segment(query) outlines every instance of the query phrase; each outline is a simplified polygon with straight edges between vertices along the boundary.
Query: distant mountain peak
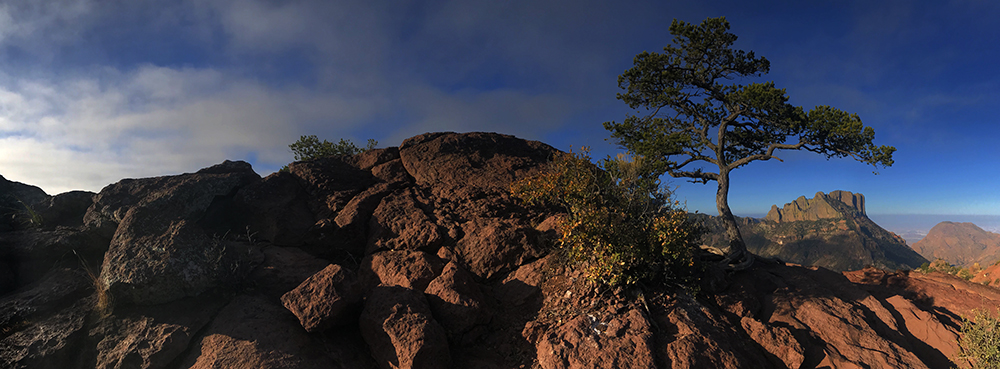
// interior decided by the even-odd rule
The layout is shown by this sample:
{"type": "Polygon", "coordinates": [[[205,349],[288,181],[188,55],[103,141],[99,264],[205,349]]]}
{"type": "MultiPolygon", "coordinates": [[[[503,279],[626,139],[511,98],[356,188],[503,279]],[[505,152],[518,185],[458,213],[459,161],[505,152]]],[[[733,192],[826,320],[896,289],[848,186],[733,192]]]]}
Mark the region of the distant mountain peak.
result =
{"type": "MultiPolygon", "coordinates": [[[[916,268],[927,260],[909,247],[901,237],[884,229],[866,216],[865,209],[865,198],[862,194],[839,190],[828,193],[818,192],[810,199],[802,196],[780,208],[773,206],[764,220],[744,219],[740,225],[745,244],[750,251],[760,256],[773,257],[798,264],[820,266],[837,271],[855,270],[870,266],[888,270],[916,268]]],[[[725,237],[720,224],[709,224],[714,236],[707,238],[706,244],[715,246],[728,241],[725,237]]]]}
{"type": "Polygon", "coordinates": [[[780,210],[777,205],[773,205],[764,220],[776,222],[809,221],[824,219],[840,219],[854,214],[844,214],[842,207],[835,205],[842,202],[851,211],[866,217],[864,194],[840,190],[836,190],[829,193],[817,192],[811,200],[802,196],[790,203],[786,203],[780,210]]]}
{"type": "Polygon", "coordinates": [[[1000,235],[983,229],[973,223],[944,221],[939,223],[932,228],[923,239],[913,244],[913,249],[929,260],[942,259],[954,265],[968,267],[977,262],[984,265],[990,264],[1000,259],[1000,235]]]}

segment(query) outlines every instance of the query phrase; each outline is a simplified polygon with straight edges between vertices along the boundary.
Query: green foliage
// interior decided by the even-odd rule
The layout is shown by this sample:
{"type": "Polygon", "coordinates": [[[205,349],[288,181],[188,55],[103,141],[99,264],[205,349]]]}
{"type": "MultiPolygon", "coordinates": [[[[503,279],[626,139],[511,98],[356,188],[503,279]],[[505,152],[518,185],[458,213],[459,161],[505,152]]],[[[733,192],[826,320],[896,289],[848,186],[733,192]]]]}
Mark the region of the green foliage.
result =
{"type": "Polygon", "coordinates": [[[730,25],[724,17],[706,19],[699,26],[675,20],[670,27],[674,45],[665,47],[663,53],[642,52],[635,57],[634,66],[619,76],[619,87],[626,91],[616,96],[632,108],[645,110],[645,114],[631,114],[622,122],[605,122],[605,126],[623,147],[651,159],[657,168],[676,177],[685,177],[702,182],[717,180],[718,175],[757,160],[770,160],[775,150],[806,150],[832,157],[850,157],[875,166],[891,166],[894,147],[873,145],[874,129],[864,126],[858,116],[827,106],[819,106],[807,112],[801,107],[790,105],[785,90],[776,88],[772,82],[741,84],[731,82],[764,75],[769,72],[770,64],[768,60],[753,53],[731,48],[738,37],[728,32],[730,25]],[[710,173],[688,167],[699,162],[719,166],[719,173],[710,173]]]}
{"type": "Polygon", "coordinates": [[[732,48],[738,37],[729,32],[730,24],[724,17],[706,19],[699,25],[674,20],[669,29],[674,44],[663,48],[663,53],[643,52],[635,56],[634,65],[619,76],[618,85],[624,91],[616,96],[635,111],[620,122],[604,122],[605,127],[620,146],[647,159],[657,174],[667,173],[676,178],[685,178],[698,183],[718,182],[717,207],[727,229],[728,245],[720,250],[727,255],[723,262],[735,270],[744,269],[752,264],[753,256],[747,251],[728,204],[731,171],[753,162],[780,159],[774,156],[775,150],[805,150],[831,157],[850,157],[877,167],[892,165],[893,147],[873,145],[874,130],[863,125],[859,117],[828,106],[819,106],[807,112],[801,107],[791,105],[784,89],[779,89],[771,82],[739,84],[769,73],[770,62],[754,53],[732,48]]]}
{"type": "Polygon", "coordinates": [[[923,273],[939,272],[957,276],[958,277],[966,280],[970,280],[975,276],[974,272],[968,269],[952,265],[943,260],[939,259],[931,263],[924,263],[918,268],[916,270],[923,273]]]}
{"type": "Polygon", "coordinates": [[[996,314],[981,310],[975,310],[972,317],[963,319],[959,341],[959,349],[958,358],[966,359],[971,368],[980,369],[1000,369],[1000,317],[996,314]]]}
{"type": "Polygon", "coordinates": [[[308,136],[301,136],[299,140],[289,145],[289,147],[294,154],[294,161],[309,160],[328,156],[349,155],[354,155],[366,151],[374,149],[378,142],[372,138],[368,140],[366,147],[362,148],[357,147],[350,140],[340,139],[338,143],[333,143],[326,140],[321,141],[313,134],[308,136]]]}
{"type": "MultiPolygon", "coordinates": [[[[378,143],[375,139],[368,139],[365,148],[359,148],[351,140],[340,139],[338,143],[333,143],[326,140],[320,141],[316,135],[309,135],[307,136],[301,136],[299,140],[289,145],[289,147],[293,153],[295,161],[310,160],[323,157],[345,155],[354,155],[374,149],[378,143]]],[[[288,172],[288,165],[282,167],[279,171],[288,172]]]]}
{"type": "Polygon", "coordinates": [[[663,279],[690,283],[695,277],[695,248],[703,233],[701,227],[692,222],[685,211],[675,208],[678,204],[670,201],[670,193],[664,189],[645,159],[640,156],[622,155],[601,161],[599,166],[592,163],[586,148],[579,154],[569,153],[556,158],[543,173],[513,183],[511,193],[530,204],[556,204],[565,208],[570,215],[561,223],[559,244],[572,260],[584,266],[592,279],[612,285],[630,285],[646,280],[663,279]]]}

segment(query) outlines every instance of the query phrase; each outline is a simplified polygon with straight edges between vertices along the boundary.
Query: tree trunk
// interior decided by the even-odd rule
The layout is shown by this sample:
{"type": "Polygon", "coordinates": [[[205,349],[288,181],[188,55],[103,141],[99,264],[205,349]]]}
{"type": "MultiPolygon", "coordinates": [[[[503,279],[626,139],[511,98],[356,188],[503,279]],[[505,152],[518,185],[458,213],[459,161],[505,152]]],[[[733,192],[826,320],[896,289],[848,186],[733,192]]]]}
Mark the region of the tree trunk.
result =
{"type": "Polygon", "coordinates": [[[726,235],[729,242],[728,247],[723,250],[725,254],[724,263],[728,264],[733,270],[741,270],[751,267],[754,256],[747,250],[736,220],[728,204],[729,179],[729,171],[721,169],[718,177],[717,206],[719,217],[726,229],[726,235]]]}

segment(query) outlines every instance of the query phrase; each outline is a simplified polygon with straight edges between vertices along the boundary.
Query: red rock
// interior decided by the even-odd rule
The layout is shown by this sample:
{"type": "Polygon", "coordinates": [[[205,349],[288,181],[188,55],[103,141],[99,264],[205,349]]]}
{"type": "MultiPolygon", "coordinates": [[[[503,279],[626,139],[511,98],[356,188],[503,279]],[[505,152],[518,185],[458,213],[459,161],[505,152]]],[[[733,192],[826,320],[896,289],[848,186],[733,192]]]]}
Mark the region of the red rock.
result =
{"type": "Polygon", "coordinates": [[[307,332],[323,331],[338,325],[348,324],[356,319],[355,314],[363,297],[356,280],[354,273],[336,264],[332,264],[310,277],[296,288],[283,295],[281,300],[285,307],[295,315],[307,332]]]}
{"type": "Polygon", "coordinates": [[[299,245],[303,242],[303,238],[316,221],[314,214],[310,209],[308,195],[294,176],[287,172],[276,172],[264,178],[260,182],[249,185],[239,190],[234,200],[239,216],[255,238],[283,246],[299,245]]]}
{"type": "Polygon", "coordinates": [[[367,300],[359,322],[362,335],[370,348],[372,355],[381,368],[388,369],[404,368],[411,369],[450,368],[451,359],[445,331],[434,319],[423,293],[407,288],[395,286],[380,286],[375,288],[367,300]]]}
{"type": "Polygon", "coordinates": [[[224,305],[225,301],[214,296],[197,298],[188,298],[161,305],[118,308],[113,315],[101,320],[89,333],[90,338],[98,340],[96,348],[86,350],[95,354],[95,368],[133,368],[154,369],[167,368],[182,355],[196,335],[224,305]]]}
{"type": "Polygon", "coordinates": [[[418,291],[424,291],[430,282],[440,274],[443,267],[441,261],[431,255],[421,251],[391,250],[371,254],[361,261],[360,278],[366,291],[380,284],[390,286],[400,286],[414,289],[418,291]]]}
{"type": "Polygon", "coordinates": [[[768,362],[763,353],[745,343],[743,336],[718,312],[703,305],[686,295],[677,295],[660,305],[654,304],[649,308],[653,310],[653,319],[661,331],[670,333],[658,336],[656,354],[661,368],[740,368],[767,367],[768,362]]]}
{"type": "MultiPolygon", "coordinates": [[[[90,299],[82,299],[65,309],[59,310],[50,315],[35,317],[27,326],[12,332],[3,332],[0,341],[0,367],[21,369],[26,368],[76,368],[79,354],[87,349],[82,343],[81,337],[85,331],[84,327],[91,303],[90,299]]],[[[4,330],[14,328],[8,325],[4,325],[4,330]]]]}
{"type": "Polygon", "coordinates": [[[783,365],[789,368],[799,368],[805,360],[804,350],[789,329],[780,326],[766,325],[759,321],[753,318],[745,316],[741,318],[741,325],[750,337],[777,359],[772,361],[775,366],[780,367],[783,365]]]}
{"type": "Polygon", "coordinates": [[[549,329],[536,344],[539,364],[544,369],[625,368],[652,368],[656,366],[653,354],[653,336],[650,325],[644,316],[637,309],[631,309],[618,316],[612,317],[597,317],[593,315],[579,315],[558,326],[549,329]]]}
{"type": "Polygon", "coordinates": [[[141,207],[158,212],[163,219],[189,219],[203,215],[217,198],[229,196],[242,187],[259,181],[260,177],[252,169],[248,163],[226,161],[221,164],[200,170],[198,173],[138,179],[125,179],[104,188],[95,198],[93,203],[84,216],[84,225],[98,231],[109,239],[115,232],[119,224],[130,208],[141,207]]]}
{"type": "Polygon", "coordinates": [[[470,271],[481,278],[488,279],[499,273],[510,271],[530,260],[540,256],[542,252],[537,241],[537,231],[517,221],[504,219],[490,218],[477,218],[463,225],[465,235],[457,243],[455,250],[464,264],[468,266],[470,271]]]}
{"type": "Polygon", "coordinates": [[[413,179],[406,170],[400,158],[379,165],[373,168],[372,169],[372,174],[381,181],[392,184],[399,184],[413,182],[413,179]]]}
{"type": "Polygon", "coordinates": [[[405,189],[384,197],[374,212],[369,225],[368,253],[379,249],[402,250],[434,250],[441,245],[443,239],[441,230],[422,208],[422,203],[417,200],[419,194],[412,189],[405,189]]]}
{"type": "Polygon", "coordinates": [[[291,163],[288,167],[291,174],[298,178],[303,187],[310,195],[311,210],[315,213],[317,219],[333,218],[347,202],[357,194],[375,183],[375,179],[369,170],[360,169],[350,163],[351,157],[335,156],[291,163]]]}
{"type": "Polygon", "coordinates": [[[353,357],[329,357],[318,343],[312,340],[299,324],[295,317],[282,307],[263,298],[255,296],[239,295],[219,312],[216,319],[207,327],[201,339],[196,342],[179,367],[196,369],[219,368],[252,369],[261,368],[316,368],[349,367],[368,367],[353,357]]]}
{"type": "Polygon", "coordinates": [[[353,198],[340,212],[335,219],[338,226],[342,228],[354,226],[364,229],[375,210],[379,205],[384,197],[391,193],[393,189],[390,185],[383,183],[379,183],[362,192],[353,198]]]}
{"type": "Polygon", "coordinates": [[[449,336],[461,341],[463,340],[463,335],[477,327],[481,327],[489,323],[490,317],[486,307],[483,295],[478,284],[475,283],[470,275],[453,262],[449,262],[444,268],[439,276],[430,282],[424,292],[436,319],[445,329],[449,336]]]}
{"type": "Polygon", "coordinates": [[[545,277],[545,272],[548,269],[552,259],[557,255],[551,253],[550,255],[530,263],[521,266],[514,272],[509,274],[502,282],[500,286],[497,290],[497,297],[504,303],[510,306],[520,306],[525,304],[540,297],[541,291],[539,287],[545,277]]]}
{"type": "Polygon", "coordinates": [[[493,133],[476,133],[463,134],[451,133],[428,133],[407,139],[400,145],[400,154],[403,164],[419,185],[432,188],[436,196],[464,201],[480,196],[484,193],[509,193],[509,184],[516,179],[537,168],[539,164],[549,161],[557,151],[550,146],[540,142],[522,140],[512,136],[493,133]]]}
{"type": "Polygon", "coordinates": [[[374,170],[373,168],[391,161],[399,159],[399,149],[396,147],[389,147],[387,148],[368,150],[348,158],[345,161],[362,170],[374,170]]]}
{"type": "Polygon", "coordinates": [[[188,296],[195,296],[212,288],[229,283],[238,283],[263,258],[255,246],[212,238],[192,221],[164,219],[162,213],[152,208],[138,207],[129,210],[124,217],[105,257],[100,276],[106,288],[119,302],[152,305],[164,303],[188,296]]]}
{"type": "Polygon", "coordinates": [[[248,278],[260,291],[276,299],[295,288],[308,278],[330,265],[328,261],[317,258],[297,248],[289,247],[263,246],[261,250],[264,256],[263,262],[255,269],[248,278]]]}

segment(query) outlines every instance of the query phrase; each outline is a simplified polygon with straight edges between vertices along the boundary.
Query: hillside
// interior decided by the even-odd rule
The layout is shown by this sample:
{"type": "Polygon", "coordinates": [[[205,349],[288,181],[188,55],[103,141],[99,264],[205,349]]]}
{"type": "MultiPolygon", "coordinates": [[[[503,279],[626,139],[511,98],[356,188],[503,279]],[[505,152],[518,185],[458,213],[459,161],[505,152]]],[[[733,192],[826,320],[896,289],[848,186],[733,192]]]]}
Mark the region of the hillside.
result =
{"type": "MultiPolygon", "coordinates": [[[[836,271],[858,270],[870,266],[890,270],[915,268],[928,261],[908,247],[902,238],[878,226],[865,214],[865,199],[863,195],[844,191],[834,191],[829,194],[818,192],[811,200],[803,196],[779,208],[775,204],[764,219],[741,218],[741,231],[748,248],[757,255],[776,258],[797,264],[819,266],[836,271]]],[[[722,236],[722,227],[713,219],[706,220],[715,235],[706,240],[711,246],[725,241],[722,236]]]]}
{"type": "Polygon", "coordinates": [[[95,193],[45,195],[32,205],[42,214],[61,214],[36,223],[14,222],[0,237],[0,367],[9,368],[631,368],[795,368],[844,367],[949,368],[957,348],[958,318],[971,310],[1000,304],[998,291],[946,275],[864,270],[845,273],[760,260],[751,269],[727,275],[727,287],[695,293],[674,285],[652,283],[639,289],[615,290],[593,284],[553,248],[559,209],[530,208],[508,195],[510,182],[543,169],[556,150],[542,143],[491,133],[430,133],[408,139],[399,146],[359,154],[292,163],[287,171],[260,178],[248,163],[227,161],[192,173],[118,181],[95,193]]]}
{"type": "Polygon", "coordinates": [[[929,260],[941,259],[957,266],[972,267],[977,263],[984,267],[991,264],[1000,259],[1000,234],[989,232],[984,230],[972,223],[941,222],[933,227],[924,238],[912,245],[913,249],[929,260]]]}

